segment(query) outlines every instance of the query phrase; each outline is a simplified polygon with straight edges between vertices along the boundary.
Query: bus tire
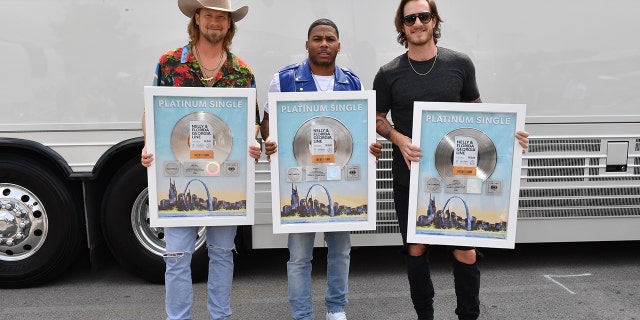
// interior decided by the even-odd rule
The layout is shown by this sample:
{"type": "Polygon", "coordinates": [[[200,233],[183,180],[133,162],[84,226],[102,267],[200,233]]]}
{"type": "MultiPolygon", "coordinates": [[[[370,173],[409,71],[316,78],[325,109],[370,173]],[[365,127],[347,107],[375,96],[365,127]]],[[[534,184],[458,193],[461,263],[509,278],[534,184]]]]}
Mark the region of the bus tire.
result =
{"type": "MultiPolygon", "coordinates": [[[[102,228],[105,240],[115,260],[125,269],[141,278],[153,283],[164,283],[164,277],[165,265],[163,257],[165,246],[163,228],[152,228],[149,224],[147,182],[147,169],[141,166],[138,157],[125,163],[122,168],[117,171],[107,188],[102,203],[102,228]]],[[[203,240],[199,239],[191,264],[193,281],[200,281],[207,278],[208,271],[208,260],[206,247],[203,240]]]]}
{"type": "Polygon", "coordinates": [[[77,201],[72,196],[68,185],[61,175],[55,175],[51,169],[27,157],[9,154],[0,159],[0,227],[0,288],[32,287],[51,281],[66,270],[75,262],[82,244],[82,218],[77,201]]]}

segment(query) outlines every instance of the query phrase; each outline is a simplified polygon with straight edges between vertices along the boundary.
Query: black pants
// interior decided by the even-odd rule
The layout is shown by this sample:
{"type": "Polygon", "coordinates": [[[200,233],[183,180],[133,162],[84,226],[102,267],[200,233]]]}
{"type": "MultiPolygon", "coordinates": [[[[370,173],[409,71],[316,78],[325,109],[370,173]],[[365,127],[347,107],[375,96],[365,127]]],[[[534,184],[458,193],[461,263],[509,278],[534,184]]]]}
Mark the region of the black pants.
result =
{"type": "MultiPolygon", "coordinates": [[[[428,250],[421,256],[410,256],[408,252],[407,236],[409,193],[409,188],[394,182],[394,196],[395,208],[402,236],[407,265],[407,274],[409,282],[412,301],[419,320],[432,320],[434,312],[433,304],[434,290],[430,275],[430,270],[428,254],[428,250]]],[[[480,271],[478,267],[480,256],[476,250],[476,262],[471,265],[457,261],[452,254],[453,271],[457,304],[455,312],[460,320],[474,320],[478,318],[480,313],[479,306],[480,271]]],[[[466,247],[451,247],[451,253],[454,249],[463,250],[474,250],[474,248],[466,247]]]]}

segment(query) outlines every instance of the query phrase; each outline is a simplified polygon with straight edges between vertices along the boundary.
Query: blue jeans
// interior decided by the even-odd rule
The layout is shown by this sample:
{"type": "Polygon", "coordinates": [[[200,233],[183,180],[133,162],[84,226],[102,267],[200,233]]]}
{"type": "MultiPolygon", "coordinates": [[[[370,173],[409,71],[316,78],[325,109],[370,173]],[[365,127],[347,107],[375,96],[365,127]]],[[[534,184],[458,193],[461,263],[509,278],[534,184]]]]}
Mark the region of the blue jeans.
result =
{"type": "MultiPolygon", "coordinates": [[[[314,320],[314,314],[312,298],[311,277],[314,241],[315,233],[291,233],[288,238],[288,246],[290,254],[290,259],[287,264],[288,278],[288,291],[292,317],[297,320],[314,320]]],[[[328,247],[327,266],[327,289],[325,297],[325,304],[329,313],[343,312],[347,302],[346,295],[348,291],[348,277],[350,261],[350,250],[351,246],[349,232],[325,232],[324,237],[328,247]]]]}
{"type": "MultiPolygon", "coordinates": [[[[181,319],[191,319],[191,310],[193,302],[193,294],[191,272],[190,266],[192,255],[195,250],[196,237],[199,227],[164,227],[167,253],[163,256],[166,263],[165,279],[166,295],[166,311],[168,320],[181,319]]],[[[209,259],[208,290],[208,301],[207,306],[211,320],[225,320],[231,316],[230,299],[233,274],[233,251],[235,247],[234,240],[237,228],[236,226],[217,226],[215,227],[206,227],[206,239],[209,259]]]]}

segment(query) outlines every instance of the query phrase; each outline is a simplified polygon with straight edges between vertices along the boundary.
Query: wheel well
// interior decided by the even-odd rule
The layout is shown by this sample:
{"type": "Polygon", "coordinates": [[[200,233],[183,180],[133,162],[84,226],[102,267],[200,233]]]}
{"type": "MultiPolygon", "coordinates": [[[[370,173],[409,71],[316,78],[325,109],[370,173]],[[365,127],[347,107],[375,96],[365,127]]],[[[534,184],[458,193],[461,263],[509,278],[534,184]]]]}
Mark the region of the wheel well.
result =
{"type": "Polygon", "coordinates": [[[57,177],[59,181],[65,185],[74,199],[74,203],[78,204],[77,209],[81,212],[83,202],[82,195],[82,186],[81,181],[71,178],[72,171],[65,160],[57,153],[51,149],[39,143],[22,139],[0,138],[0,147],[2,151],[0,154],[0,158],[19,157],[28,159],[29,163],[45,168],[53,175],[57,177]]]}
{"type": "Polygon", "coordinates": [[[107,187],[118,170],[130,160],[135,157],[139,157],[142,148],[144,144],[144,138],[140,137],[126,140],[112,147],[106,152],[101,157],[97,162],[92,172],[92,179],[85,182],[85,206],[87,213],[87,229],[89,234],[89,238],[91,253],[91,260],[98,265],[108,256],[101,227],[102,203],[107,187]]]}
{"type": "Polygon", "coordinates": [[[100,159],[96,163],[92,172],[92,174],[97,182],[104,181],[108,182],[116,171],[118,171],[126,162],[135,157],[139,157],[142,149],[144,145],[144,141],[142,137],[139,137],[126,140],[115,145],[102,155],[100,159]]]}
{"type": "Polygon", "coordinates": [[[1,159],[4,155],[13,156],[19,156],[28,158],[31,163],[36,163],[48,168],[55,170],[53,173],[61,179],[61,181],[68,181],[71,175],[72,170],[63,157],[51,149],[37,142],[27,140],[10,138],[0,138],[0,147],[2,150],[0,157],[1,159]]]}

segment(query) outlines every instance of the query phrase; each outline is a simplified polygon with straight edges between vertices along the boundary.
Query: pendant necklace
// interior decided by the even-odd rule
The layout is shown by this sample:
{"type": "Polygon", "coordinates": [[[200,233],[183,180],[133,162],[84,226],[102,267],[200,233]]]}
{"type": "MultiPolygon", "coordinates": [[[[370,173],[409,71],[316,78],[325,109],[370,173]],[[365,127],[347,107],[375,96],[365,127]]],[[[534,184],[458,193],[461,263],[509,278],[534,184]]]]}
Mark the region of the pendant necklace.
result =
{"type": "Polygon", "coordinates": [[[433,63],[429,70],[425,73],[419,73],[413,66],[409,57],[409,55],[407,52],[408,61],[411,68],[417,75],[421,76],[425,76],[429,74],[432,70],[435,65],[436,61],[437,61],[438,53],[436,52],[433,63]]]}
{"type": "Polygon", "coordinates": [[[212,85],[211,81],[215,79],[214,78],[215,74],[209,77],[207,77],[207,75],[205,71],[213,72],[219,68],[222,62],[223,54],[224,54],[224,50],[222,50],[220,55],[219,60],[215,68],[211,69],[206,68],[202,62],[199,55],[198,51],[197,46],[194,45],[194,53],[198,62],[198,63],[201,68],[202,75],[204,76],[199,79],[202,81],[208,86],[212,85]]]}

